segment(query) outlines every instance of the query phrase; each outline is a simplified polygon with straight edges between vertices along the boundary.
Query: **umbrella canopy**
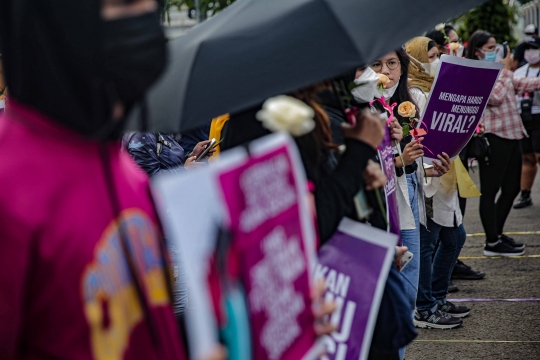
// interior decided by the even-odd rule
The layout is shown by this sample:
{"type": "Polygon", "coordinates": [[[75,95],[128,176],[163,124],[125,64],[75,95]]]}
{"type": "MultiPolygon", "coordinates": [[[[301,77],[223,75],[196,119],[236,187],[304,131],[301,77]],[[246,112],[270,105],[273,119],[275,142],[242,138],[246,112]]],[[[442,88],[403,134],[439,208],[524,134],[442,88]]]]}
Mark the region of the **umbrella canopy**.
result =
{"type": "Polygon", "coordinates": [[[150,128],[155,131],[180,132],[205,124],[212,118],[228,112],[236,112],[261,103],[269,97],[299,89],[317,82],[337,76],[369,62],[399,47],[407,40],[424,32],[437,24],[472,8],[484,1],[476,0],[434,1],[428,0],[239,0],[219,14],[191,30],[188,34],[170,42],[170,64],[167,71],[148,96],[150,128]]]}

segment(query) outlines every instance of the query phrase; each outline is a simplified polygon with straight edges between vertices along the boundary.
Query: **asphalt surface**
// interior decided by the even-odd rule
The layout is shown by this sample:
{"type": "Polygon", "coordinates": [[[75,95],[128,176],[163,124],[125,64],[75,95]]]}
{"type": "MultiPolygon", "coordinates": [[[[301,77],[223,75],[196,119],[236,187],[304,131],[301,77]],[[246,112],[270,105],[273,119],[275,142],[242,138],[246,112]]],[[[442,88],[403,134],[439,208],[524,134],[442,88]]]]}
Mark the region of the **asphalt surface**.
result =
{"type": "MultiPolygon", "coordinates": [[[[449,330],[427,329],[419,329],[419,336],[408,348],[405,356],[406,360],[425,359],[540,359],[540,302],[498,302],[467,302],[461,303],[471,308],[471,314],[465,318],[463,327],[449,330]]],[[[454,280],[460,291],[456,293],[450,294],[447,299],[540,299],[540,173],[533,188],[533,206],[524,209],[512,210],[505,226],[505,232],[533,232],[533,234],[523,234],[509,235],[517,241],[526,244],[524,258],[483,258],[483,245],[485,240],[484,236],[468,236],[460,257],[468,265],[474,269],[484,271],[486,276],[482,281],[454,280]]],[[[479,218],[478,207],[479,199],[475,198],[468,201],[464,222],[468,235],[475,235],[484,232],[479,218]]],[[[478,170],[470,175],[478,186],[478,170]]]]}

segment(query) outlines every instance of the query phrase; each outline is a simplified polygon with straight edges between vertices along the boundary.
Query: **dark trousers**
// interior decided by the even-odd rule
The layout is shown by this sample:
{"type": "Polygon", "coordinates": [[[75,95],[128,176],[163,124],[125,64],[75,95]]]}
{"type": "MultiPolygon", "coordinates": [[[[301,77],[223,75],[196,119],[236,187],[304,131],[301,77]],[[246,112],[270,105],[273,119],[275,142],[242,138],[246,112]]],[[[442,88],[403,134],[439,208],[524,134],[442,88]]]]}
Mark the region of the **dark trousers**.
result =
{"type": "Polygon", "coordinates": [[[452,271],[460,253],[466,238],[466,233],[463,224],[453,227],[445,227],[436,223],[428,217],[427,222],[427,229],[424,225],[420,226],[421,233],[420,246],[421,251],[419,284],[416,305],[418,311],[426,311],[435,312],[438,303],[444,304],[452,271]],[[439,240],[439,245],[435,252],[436,244],[439,240]]]}
{"type": "Polygon", "coordinates": [[[486,235],[486,242],[496,242],[499,234],[502,234],[505,222],[512,207],[514,201],[520,190],[520,186],[522,162],[522,158],[519,140],[511,140],[502,138],[493,134],[489,133],[485,135],[490,144],[490,160],[488,164],[481,160],[479,161],[481,192],[480,203],[480,216],[486,235]],[[499,198],[495,202],[498,191],[501,192],[499,198]]]}

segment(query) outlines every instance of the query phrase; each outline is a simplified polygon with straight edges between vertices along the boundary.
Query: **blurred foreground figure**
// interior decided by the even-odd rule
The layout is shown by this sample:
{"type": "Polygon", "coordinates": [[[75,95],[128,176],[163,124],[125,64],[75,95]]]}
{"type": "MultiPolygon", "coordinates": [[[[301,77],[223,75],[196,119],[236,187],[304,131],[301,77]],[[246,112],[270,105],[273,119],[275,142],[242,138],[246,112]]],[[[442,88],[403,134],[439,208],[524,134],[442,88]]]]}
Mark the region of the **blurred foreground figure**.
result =
{"type": "Polygon", "coordinates": [[[0,4],[0,43],[11,100],[5,114],[0,121],[0,359],[183,359],[181,341],[171,306],[169,285],[160,227],[151,197],[146,175],[139,171],[126,153],[121,153],[116,139],[122,128],[126,112],[143,97],[145,91],[159,76],[166,62],[165,39],[160,25],[158,5],[155,0],[79,0],[3,0],[0,4]]]}

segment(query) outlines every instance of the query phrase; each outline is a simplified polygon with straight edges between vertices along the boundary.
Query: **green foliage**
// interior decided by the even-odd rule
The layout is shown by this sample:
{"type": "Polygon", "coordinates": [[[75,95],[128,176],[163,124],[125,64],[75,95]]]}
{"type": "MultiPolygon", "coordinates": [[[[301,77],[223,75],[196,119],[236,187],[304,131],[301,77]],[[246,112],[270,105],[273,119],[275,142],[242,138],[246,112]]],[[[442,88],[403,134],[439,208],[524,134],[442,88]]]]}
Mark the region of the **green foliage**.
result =
{"type": "Polygon", "coordinates": [[[515,5],[511,6],[504,0],[490,0],[463,15],[456,20],[456,24],[459,24],[458,33],[463,40],[467,41],[475,30],[484,30],[489,32],[494,35],[498,43],[508,41],[510,47],[514,47],[517,41],[512,34],[512,27],[517,24],[518,14],[518,9],[515,5]]]}
{"type": "MultiPolygon", "coordinates": [[[[206,14],[213,15],[222,10],[226,7],[233,3],[236,0],[198,0],[198,6],[200,7],[201,15],[201,20],[206,19],[206,14]]],[[[190,9],[196,9],[197,5],[197,0],[165,0],[164,14],[164,20],[167,21],[168,19],[168,15],[172,6],[177,6],[179,9],[182,5],[186,5],[190,9]]]]}

